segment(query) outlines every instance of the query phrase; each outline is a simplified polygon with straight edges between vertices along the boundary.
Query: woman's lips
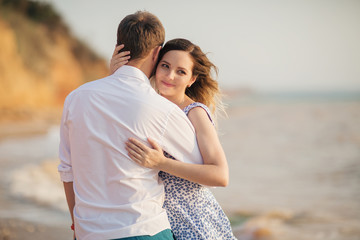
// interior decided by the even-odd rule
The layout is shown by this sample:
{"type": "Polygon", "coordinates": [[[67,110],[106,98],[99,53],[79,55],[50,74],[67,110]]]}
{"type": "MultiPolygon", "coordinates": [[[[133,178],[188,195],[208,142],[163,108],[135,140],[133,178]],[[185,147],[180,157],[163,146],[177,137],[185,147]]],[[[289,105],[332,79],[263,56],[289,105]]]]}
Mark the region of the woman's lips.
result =
{"type": "Polygon", "coordinates": [[[172,87],[175,85],[162,81],[162,84],[166,86],[167,87],[172,87]]]}

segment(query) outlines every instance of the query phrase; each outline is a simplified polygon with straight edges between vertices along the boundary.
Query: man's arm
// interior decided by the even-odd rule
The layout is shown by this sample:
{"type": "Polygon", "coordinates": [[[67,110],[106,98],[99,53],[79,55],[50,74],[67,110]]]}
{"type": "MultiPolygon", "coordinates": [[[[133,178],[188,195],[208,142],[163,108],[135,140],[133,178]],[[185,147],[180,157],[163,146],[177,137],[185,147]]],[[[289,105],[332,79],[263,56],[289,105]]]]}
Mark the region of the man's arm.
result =
{"type": "Polygon", "coordinates": [[[71,215],[72,223],[74,223],[73,208],[74,210],[75,202],[75,197],[73,187],[73,182],[63,182],[64,186],[65,193],[68,206],[69,210],[71,215]]]}
{"type": "MultiPolygon", "coordinates": [[[[73,186],[73,177],[71,160],[71,156],[69,136],[69,130],[67,124],[67,101],[65,101],[64,106],[63,113],[60,126],[60,136],[59,155],[60,163],[58,167],[58,170],[60,174],[61,181],[63,181],[64,189],[67,202],[73,224],[74,220],[73,212],[75,204],[75,196],[73,186]]],[[[75,233],[74,238],[75,240],[75,233]]]]}
{"type": "Polygon", "coordinates": [[[193,126],[188,118],[182,110],[176,106],[173,110],[169,116],[165,129],[162,140],[160,144],[164,150],[175,158],[179,161],[187,163],[199,164],[203,163],[202,157],[199,149],[196,137],[195,130],[193,126]]]}
{"type": "MultiPolygon", "coordinates": [[[[73,182],[63,182],[64,186],[65,193],[67,202],[71,217],[72,221],[72,224],[74,224],[74,219],[73,212],[75,204],[75,197],[73,187],[73,182]]],[[[73,239],[76,239],[75,231],[74,229],[73,239]]]]}

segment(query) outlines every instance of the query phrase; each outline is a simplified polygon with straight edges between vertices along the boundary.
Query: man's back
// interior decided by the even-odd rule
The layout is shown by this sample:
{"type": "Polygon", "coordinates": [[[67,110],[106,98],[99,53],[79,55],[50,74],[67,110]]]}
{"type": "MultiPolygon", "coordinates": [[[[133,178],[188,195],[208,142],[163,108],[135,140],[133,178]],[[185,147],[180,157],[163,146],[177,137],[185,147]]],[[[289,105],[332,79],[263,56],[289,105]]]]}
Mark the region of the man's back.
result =
{"type": "Polygon", "coordinates": [[[190,123],[180,109],[160,96],[152,89],[146,76],[139,70],[132,67],[124,66],[112,76],[83,85],[69,95],[65,103],[61,129],[60,160],[59,170],[63,181],[74,181],[75,203],[74,215],[76,226],[76,233],[79,239],[108,238],[115,238],[144,235],[152,235],[170,227],[167,218],[166,212],[162,208],[163,196],[163,186],[158,180],[158,171],[141,167],[135,163],[128,157],[125,148],[125,142],[130,136],[145,140],[147,136],[152,137],[162,144],[164,148],[181,160],[191,162],[192,155],[195,163],[201,163],[201,157],[196,144],[196,139],[190,123]],[[177,137],[183,144],[175,142],[177,137]],[[174,125],[179,125],[180,130],[174,125]]]}

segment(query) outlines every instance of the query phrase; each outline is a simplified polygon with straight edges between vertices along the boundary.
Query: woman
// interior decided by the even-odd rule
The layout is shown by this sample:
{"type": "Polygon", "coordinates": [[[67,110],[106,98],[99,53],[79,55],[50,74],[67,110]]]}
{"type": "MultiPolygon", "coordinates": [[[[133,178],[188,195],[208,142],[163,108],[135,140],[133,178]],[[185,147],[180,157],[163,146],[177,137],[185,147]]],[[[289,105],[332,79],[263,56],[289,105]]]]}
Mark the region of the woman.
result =
{"type": "MultiPolygon", "coordinates": [[[[218,203],[210,191],[202,185],[215,186],[226,186],[228,182],[228,167],[225,155],[218,138],[209,108],[214,112],[218,103],[219,90],[217,82],[211,77],[211,70],[216,68],[198,46],[185,39],[175,39],[167,42],[160,52],[158,64],[153,78],[151,80],[153,85],[159,94],[176,104],[186,113],[194,127],[200,151],[203,158],[204,164],[198,165],[174,161],[173,157],[163,151],[157,143],[149,137],[148,141],[153,148],[148,147],[135,139],[131,139],[126,143],[128,152],[130,158],[143,166],[160,170],[159,177],[163,180],[165,188],[165,196],[164,207],[167,212],[172,229],[177,239],[236,239],[233,235],[229,221],[218,203]]],[[[124,46],[119,46],[115,51],[110,65],[113,71],[127,62],[129,52],[116,53],[124,46]]]]}

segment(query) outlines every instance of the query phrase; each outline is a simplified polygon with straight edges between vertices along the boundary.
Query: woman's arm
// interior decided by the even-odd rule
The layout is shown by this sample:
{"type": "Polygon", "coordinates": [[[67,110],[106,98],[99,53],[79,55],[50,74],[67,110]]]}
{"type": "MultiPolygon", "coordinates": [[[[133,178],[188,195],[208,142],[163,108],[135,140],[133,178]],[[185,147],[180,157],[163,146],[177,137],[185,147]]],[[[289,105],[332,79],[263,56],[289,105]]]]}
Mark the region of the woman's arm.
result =
{"type": "Polygon", "coordinates": [[[138,141],[132,138],[126,143],[129,156],[138,163],[143,166],[160,170],[191,181],[210,186],[227,186],[228,182],[228,167],[225,155],[216,133],[216,131],[209,119],[206,112],[201,108],[197,107],[192,109],[189,113],[188,117],[194,126],[200,151],[203,158],[204,164],[191,164],[173,160],[164,156],[161,147],[156,142],[151,139],[147,139],[153,148],[150,148],[138,141]]]}
{"type": "MultiPolygon", "coordinates": [[[[209,118],[208,114],[202,107],[196,107],[191,109],[188,115],[189,119],[195,128],[196,136],[198,144],[204,163],[203,168],[199,170],[198,174],[205,180],[206,179],[210,182],[216,183],[217,186],[227,186],[229,178],[228,165],[226,157],[220,142],[215,128],[209,118]]],[[[215,184],[211,184],[212,187],[215,184]]],[[[203,183],[207,185],[209,184],[203,183]]]]}

